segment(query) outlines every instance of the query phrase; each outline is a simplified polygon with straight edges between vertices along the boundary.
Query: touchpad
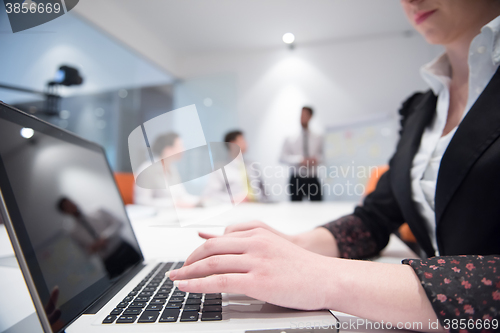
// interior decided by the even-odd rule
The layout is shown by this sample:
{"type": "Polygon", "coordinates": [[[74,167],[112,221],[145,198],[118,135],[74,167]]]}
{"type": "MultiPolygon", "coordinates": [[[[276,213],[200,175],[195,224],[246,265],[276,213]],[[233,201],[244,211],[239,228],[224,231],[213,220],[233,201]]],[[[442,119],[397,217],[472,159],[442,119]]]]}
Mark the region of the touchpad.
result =
{"type": "Polygon", "coordinates": [[[243,295],[237,294],[227,294],[223,301],[227,301],[226,306],[228,317],[232,319],[243,318],[247,319],[252,318],[290,318],[309,317],[313,311],[302,311],[278,306],[243,295]]]}

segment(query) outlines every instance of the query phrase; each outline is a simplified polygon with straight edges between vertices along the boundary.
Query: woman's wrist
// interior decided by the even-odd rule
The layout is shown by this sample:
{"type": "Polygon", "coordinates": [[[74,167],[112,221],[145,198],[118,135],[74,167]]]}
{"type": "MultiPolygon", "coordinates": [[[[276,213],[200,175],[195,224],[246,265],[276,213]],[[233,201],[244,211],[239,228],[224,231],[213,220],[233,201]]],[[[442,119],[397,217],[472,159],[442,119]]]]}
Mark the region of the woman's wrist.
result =
{"type": "Polygon", "coordinates": [[[332,257],[338,257],[338,250],[337,243],[334,237],[327,229],[322,227],[319,227],[312,230],[299,234],[290,236],[290,241],[296,245],[301,247],[309,251],[319,254],[332,257]]]}
{"type": "MultiPolygon", "coordinates": [[[[324,284],[323,293],[325,297],[324,306],[328,309],[343,312],[374,321],[390,322],[395,328],[398,323],[422,323],[422,325],[436,321],[437,317],[418,278],[411,267],[404,265],[381,263],[367,261],[335,258],[326,258],[329,262],[324,262],[325,269],[322,273],[326,278],[315,276],[321,280],[317,281],[324,284]]],[[[429,331],[425,325],[418,330],[429,331]]]]}
{"type": "Polygon", "coordinates": [[[322,309],[339,310],[339,306],[342,301],[342,284],[340,280],[342,278],[342,274],[339,269],[339,262],[342,267],[342,261],[346,261],[343,259],[322,256],[321,271],[318,276],[319,281],[313,281],[319,286],[323,286],[322,290],[321,307],[322,309]]]}
{"type": "Polygon", "coordinates": [[[302,235],[304,234],[299,234],[295,235],[291,235],[287,236],[288,240],[292,242],[293,243],[298,246],[303,247],[302,245],[301,245],[303,241],[302,240],[302,235]]]}

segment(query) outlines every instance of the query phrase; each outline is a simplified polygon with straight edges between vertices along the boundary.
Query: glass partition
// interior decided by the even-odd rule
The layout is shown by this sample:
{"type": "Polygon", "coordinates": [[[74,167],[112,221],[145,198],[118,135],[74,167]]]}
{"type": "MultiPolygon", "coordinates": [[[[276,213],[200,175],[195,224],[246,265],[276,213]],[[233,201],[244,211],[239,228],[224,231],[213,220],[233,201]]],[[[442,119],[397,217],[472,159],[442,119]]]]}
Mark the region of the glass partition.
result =
{"type": "MultiPolygon", "coordinates": [[[[0,6],[0,44],[3,52],[0,53],[0,100],[97,143],[105,147],[110,163],[115,171],[131,171],[127,142],[128,135],[136,127],[145,121],[173,109],[173,84],[175,77],[93,26],[72,12],[40,26],[13,34],[2,2],[0,6]],[[60,70],[61,66],[65,66],[78,73],[82,82],[66,82],[62,84],[53,84],[64,79],[64,71],[60,70]]],[[[71,79],[70,73],[66,72],[66,80],[71,79]]]]}

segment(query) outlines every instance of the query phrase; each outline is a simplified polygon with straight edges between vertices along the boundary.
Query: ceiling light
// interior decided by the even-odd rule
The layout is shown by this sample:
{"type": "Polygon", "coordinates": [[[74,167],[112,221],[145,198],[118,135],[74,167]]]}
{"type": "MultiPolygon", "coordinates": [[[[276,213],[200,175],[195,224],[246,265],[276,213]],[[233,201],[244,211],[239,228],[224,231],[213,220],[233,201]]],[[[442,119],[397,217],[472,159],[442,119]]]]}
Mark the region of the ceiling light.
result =
{"type": "Polygon", "coordinates": [[[295,40],[295,36],[291,33],[285,33],[282,38],[284,43],[288,44],[292,44],[294,41],[295,40]]]}
{"type": "Polygon", "coordinates": [[[34,130],[30,128],[22,128],[20,132],[21,136],[24,138],[29,139],[34,136],[34,130]]]}

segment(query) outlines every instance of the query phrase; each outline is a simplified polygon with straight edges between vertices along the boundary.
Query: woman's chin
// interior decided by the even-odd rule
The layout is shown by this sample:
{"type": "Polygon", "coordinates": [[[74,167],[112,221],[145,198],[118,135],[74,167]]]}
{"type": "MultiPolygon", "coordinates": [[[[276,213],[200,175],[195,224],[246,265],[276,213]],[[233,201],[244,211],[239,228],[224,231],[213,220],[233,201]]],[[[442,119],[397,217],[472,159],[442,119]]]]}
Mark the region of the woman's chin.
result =
{"type": "Polygon", "coordinates": [[[423,36],[427,43],[434,45],[445,45],[449,43],[449,39],[442,35],[444,34],[436,33],[435,29],[430,29],[420,33],[423,36]]]}

